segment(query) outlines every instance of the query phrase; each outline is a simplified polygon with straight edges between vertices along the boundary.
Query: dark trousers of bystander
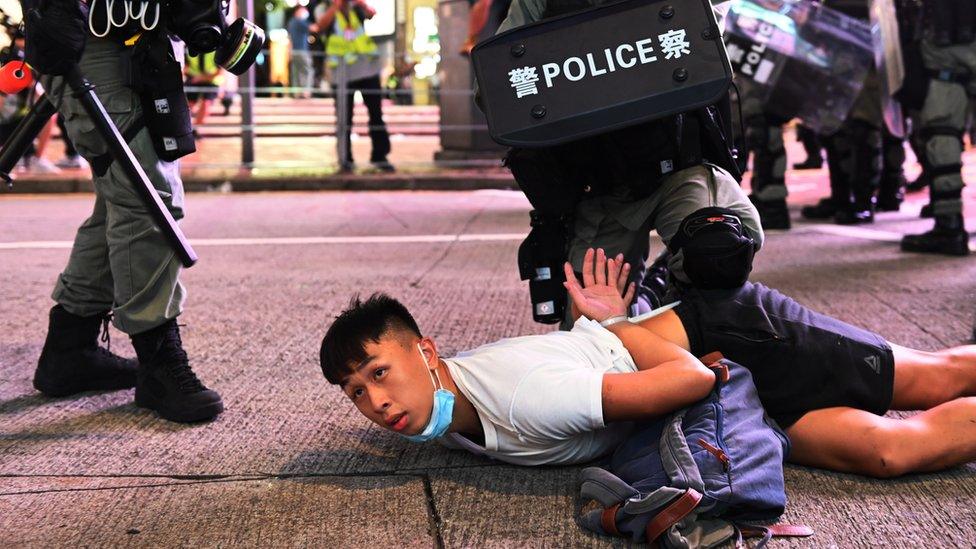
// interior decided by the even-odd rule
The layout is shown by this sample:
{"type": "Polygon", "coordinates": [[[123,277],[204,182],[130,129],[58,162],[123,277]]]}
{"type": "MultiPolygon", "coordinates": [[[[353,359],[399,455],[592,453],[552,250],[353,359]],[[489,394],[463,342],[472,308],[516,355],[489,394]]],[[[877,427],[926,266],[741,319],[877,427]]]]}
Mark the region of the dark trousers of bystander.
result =
{"type": "MultiPolygon", "coordinates": [[[[345,142],[346,158],[340,163],[351,167],[353,160],[350,139],[354,102],[354,95],[357,90],[361,92],[369,114],[369,134],[371,141],[371,151],[370,162],[385,162],[391,149],[390,139],[382,115],[382,92],[379,75],[356,80],[352,80],[348,84],[345,106],[345,120],[348,122],[337,137],[345,142]]],[[[338,109],[338,100],[336,104],[338,109]]]]}

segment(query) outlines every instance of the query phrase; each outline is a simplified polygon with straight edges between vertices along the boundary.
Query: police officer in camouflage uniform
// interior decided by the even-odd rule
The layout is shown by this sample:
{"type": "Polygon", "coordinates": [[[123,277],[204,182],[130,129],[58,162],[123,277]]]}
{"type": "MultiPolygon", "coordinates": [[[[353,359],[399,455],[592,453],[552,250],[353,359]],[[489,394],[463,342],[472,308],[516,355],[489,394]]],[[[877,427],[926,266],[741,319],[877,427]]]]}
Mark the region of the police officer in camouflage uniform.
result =
{"type": "MultiPolygon", "coordinates": [[[[682,250],[660,257],[646,274],[642,266],[649,256],[649,231],[654,229],[667,245],[685,218],[706,207],[726,207],[740,219],[744,233],[754,241],[756,250],[763,244],[764,236],[758,212],[729,171],[713,164],[717,159],[708,157],[706,142],[689,143],[684,138],[683,150],[674,150],[675,132],[672,117],[630,127],[543,150],[513,150],[507,158],[509,167],[534,206],[533,228],[568,224],[568,260],[577,272],[581,272],[584,253],[591,247],[604,249],[610,258],[623,253],[624,260],[632,265],[631,278],[639,287],[650,288],[647,279],[658,276],[656,266],[667,261],[672,276],[678,283],[692,284],[682,267],[682,250]],[[556,190],[550,200],[534,200],[528,187],[532,185],[556,190]],[[571,212],[561,216],[548,206],[555,202],[570,203],[571,212]],[[571,196],[575,187],[568,182],[585,179],[579,199],[571,196]],[[566,175],[565,180],[553,182],[556,174],[566,175]],[[674,171],[662,171],[661,165],[672,166],[674,171]]],[[[498,33],[533,22],[571,13],[603,4],[609,0],[514,0],[506,18],[498,29],[498,33]]],[[[637,302],[631,308],[631,314],[641,314],[660,304],[660,295],[648,295],[642,300],[639,289],[637,302]]],[[[697,114],[683,115],[685,127],[698,127],[697,114]]],[[[567,328],[573,324],[567,307],[562,327],[567,328]]],[[[661,291],[655,283],[652,294],[661,291]]]]}
{"type": "MultiPolygon", "coordinates": [[[[830,196],[813,206],[804,207],[800,214],[809,219],[832,219],[835,223],[847,225],[873,222],[876,205],[876,194],[880,186],[883,166],[881,89],[877,73],[873,68],[869,73],[860,94],[856,100],[849,115],[839,130],[823,138],[830,175],[830,196]]],[[[824,5],[853,17],[864,19],[868,18],[867,0],[827,0],[824,5]]]]}
{"type": "MultiPolygon", "coordinates": [[[[152,219],[120,165],[112,160],[108,147],[78,99],[73,96],[60,75],[43,79],[45,88],[64,116],[68,136],[93,168],[95,201],[92,215],[79,227],[67,265],[59,276],[52,297],[57,304],[50,310],[48,333],[34,377],[34,386],[45,395],[61,397],[84,391],[135,388],[135,404],[155,411],[171,421],[190,422],[212,419],[224,409],[219,394],[206,388],[193,373],[182,345],[176,318],[182,313],[186,293],[179,277],[183,266],[152,219]],[[110,321],[121,331],[131,336],[139,361],[120,358],[98,345],[100,327],[110,321]]],[[[54,75],[68,72],[54,58],[71,56],[68,52],[51,51],[48,45],[61,33],[84,32],[76,43],[81,73],[95,86],[95,92],[175,220],[183,218],[184,197],[178,162],[160,159],[146,124],[140,95],[130,88],[122,59],[130,46],[124,44],[135,32],[115,33],[102,39],[88,34],[87,15],[73,12],[79,6],[69,2],[59,5],[50,2],[46,25],[67,24],[64,29],[32,27],[28,18],[28,45],[34,32],[37,61],[29,60],[42,73],[54,75]],[[59,66],[49,72],[45,66],[59,66]]],[[[161,47],[175,47],[164,34],[161,47]]],[[[182,60],[182,51],[165,53],[182,60]]],[[[141,41],[156,33],[142,33],[141,41]]]]}
{"type": "Polygon", "coordinates": [[[785,184],[785,176],[787,160],[783,135],[783,127],[788,121],[777,115],[767,112],[763,105],[765,99],[759,92],[759,88],[747,78],[736,78],[742,108],[746,151],[743,152],[743,160],[752,154],[751,193],[749,197],[759,212],[763,229],[789,229],[791,225],[787,203],[788,190],[785,184]]]}
{"type": "Polygon", "coordinates": [[[924,77],[928,80],[918,121],[920,137],[923,143],[927,173],[931,178],[930,196],[935,224],[933,229],[925,233],[905,236],[900,247],[905,251],[954,255],[965,255],[969,254],[968,235],[963,224],[961,163],[967,104],[976,93],[976,3],[970,0],[931,0],[924,2],[924,32],[920,46],[924,77]]]}

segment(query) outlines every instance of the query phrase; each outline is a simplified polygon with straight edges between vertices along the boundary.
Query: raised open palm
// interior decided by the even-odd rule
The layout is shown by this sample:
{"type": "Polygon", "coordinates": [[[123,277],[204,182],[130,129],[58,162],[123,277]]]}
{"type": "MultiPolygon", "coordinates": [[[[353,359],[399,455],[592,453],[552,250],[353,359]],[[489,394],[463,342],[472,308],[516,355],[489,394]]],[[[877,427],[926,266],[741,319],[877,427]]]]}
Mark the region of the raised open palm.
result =
{"type": "Polygon", "coordinates": [[[615,316],[627,315],[628,307],[634,295],[635,287],[634,283],[628,284],[629,264],[623,263],[623,254],[618,254],[617,258],[607,259],[603,249],[594,250],[590,247],[584,257],[582,272],[583,282],[581,286],[568,262],[563,265],[567,279],[564,284],[571,298],[574,312],[593,320],[602,321],[615,316]]]}

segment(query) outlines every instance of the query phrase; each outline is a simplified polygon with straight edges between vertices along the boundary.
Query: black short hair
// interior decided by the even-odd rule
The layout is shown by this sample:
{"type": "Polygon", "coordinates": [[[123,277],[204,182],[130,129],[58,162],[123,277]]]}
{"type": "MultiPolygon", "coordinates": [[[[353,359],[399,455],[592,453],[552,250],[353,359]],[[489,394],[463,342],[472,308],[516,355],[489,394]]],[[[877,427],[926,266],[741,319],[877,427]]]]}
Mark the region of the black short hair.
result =
{"type": "Polygon", "coordinates": [[[366,357],[365,345],[370,342],[377,342],[390,331],[406,331],[421,338],[421,334],[416,322],[405,306],[395,299],[383,293],[374,293],[364,303],[357,294],[350,302],[348,307],[337,317],[326,333],[322,341],[320,352],[320,362],[324,376],[330,383],[338,385],[346,375],[352,373],[354,364],[362,362],[366,357]]]}

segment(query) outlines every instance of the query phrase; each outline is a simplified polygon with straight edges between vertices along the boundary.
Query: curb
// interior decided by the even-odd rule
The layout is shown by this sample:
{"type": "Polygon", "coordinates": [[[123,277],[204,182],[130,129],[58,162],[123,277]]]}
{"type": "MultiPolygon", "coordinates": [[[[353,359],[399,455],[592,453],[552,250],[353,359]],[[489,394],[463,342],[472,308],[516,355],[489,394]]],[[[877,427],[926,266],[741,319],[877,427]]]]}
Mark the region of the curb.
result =
{"type": "MultiPolygon", "coordinates": [[[[280,191],[374,191],[397,190],[465,191],[486,189],[519,190],[511,175],[506,173],[466,175],[462,174],[418,174],[368,175],[336,175],[324,177],[307,176],[303,177],[184,177],[183,182],[185,192],[257,192],[280,191]]],[[[12,189],[0,188],[0,196],[16,194],[90,193],[94,191],[93,180],[86,178],[66,178],[55,180],[25,179],[15,181],[12,189]]]]}

